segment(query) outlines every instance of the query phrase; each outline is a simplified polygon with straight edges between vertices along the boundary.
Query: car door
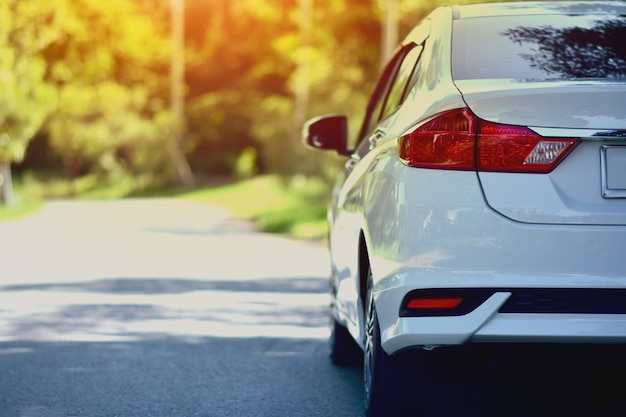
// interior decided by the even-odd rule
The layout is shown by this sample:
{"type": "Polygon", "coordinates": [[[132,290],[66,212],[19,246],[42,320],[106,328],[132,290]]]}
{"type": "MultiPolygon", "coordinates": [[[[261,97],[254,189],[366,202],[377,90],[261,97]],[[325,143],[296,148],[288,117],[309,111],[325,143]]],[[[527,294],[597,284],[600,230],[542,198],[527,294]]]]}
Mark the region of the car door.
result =
{"type": "Polygon", "coordinates": [[[337,307],[348,315],[354,325],[360,318],[360,288],[358,280],[358,256],[356,256],[361,231],[363,227],[363,181],[375,158],[377,145],[387,138],[387,127],[393,120],[394,115],[406,94],[407,87],[422,51],[422,45],[411,43],[400,47],[385,69],[377,84],[368,106],[357,140],[357,144],[338,179],[334,190],[331,214],[331,255],[333,259],[333,275],[336,279],[337,307]]]}
{"type": "MultiPolygon", "coordinates": [[[[340,191],[351,188],[347,182],[352,172],[363,158],[386,136],[386,129],[382,121],[388,119],[395,111],[400,104],[406,93],[407,86],[424,46],[411,43],[400,48],[385,68],[370,99],[361,127],[357,136],[356,144],[349,159],[345,164],[344,169],[337,182],[335,197],[339,197],[340,191]]],[[[345,204],[345,196],[343,202],[333,201],[332,206],[336,208],[345,204]]]]}

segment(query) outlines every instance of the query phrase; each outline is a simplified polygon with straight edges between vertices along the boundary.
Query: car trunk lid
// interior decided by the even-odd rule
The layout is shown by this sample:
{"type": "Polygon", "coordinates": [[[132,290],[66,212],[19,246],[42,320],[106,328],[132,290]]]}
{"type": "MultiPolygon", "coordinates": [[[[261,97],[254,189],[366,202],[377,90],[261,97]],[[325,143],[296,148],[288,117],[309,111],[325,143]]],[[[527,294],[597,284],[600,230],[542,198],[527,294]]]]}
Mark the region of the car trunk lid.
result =
{"type": "Polygon", "coordinates": [[[581,143],[549,174],[486,172],[478,173],[486,202],[493,209],[506,217],[519,222],[541,224],[626,225],[626,107],[624,101],[626,94],[626,81],[556,81],[524,82],[508,80],[471,80],[456,82],[470,110],[480,118],[491,122],[528,127],[540,135],[547,137],[572,137],[581,139],[581,143]]]}

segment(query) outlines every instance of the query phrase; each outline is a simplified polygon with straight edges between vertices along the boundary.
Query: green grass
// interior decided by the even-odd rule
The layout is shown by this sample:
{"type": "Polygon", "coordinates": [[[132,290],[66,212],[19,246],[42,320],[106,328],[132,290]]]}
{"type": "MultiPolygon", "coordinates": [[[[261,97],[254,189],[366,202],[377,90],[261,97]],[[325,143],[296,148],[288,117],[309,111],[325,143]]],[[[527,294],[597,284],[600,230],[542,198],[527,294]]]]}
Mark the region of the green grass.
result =
{"type": "Polygon", "coordinates": [[[30,202],[28,203],[20,203],[10,206],[0,205],[0,222],[15,220],[29,215],[36,212],[41,208],[42,204],[41,202],[30,202]]]}
{"type": "Polygon", "coordinates": [[[192,199],[196,201],[224,206],[233,212],[236,216],[254,221],[263,231],[274,233],[283,233],[300,239],[317,240],[324,240],[327,234],[326,213],[329,191],[328,186],[321,181],[299,177],[287,182],[279,177],[275,176],[261,176],[233,184],[197,190],[182,194],[181,197],[192,199]]]}
{"type": "Polygon", "coordinates": [[[99,199],[106,200],[122,198],[139,193],[150,186],[150,180],[122,175],[107,180],[95,175],[86,175],[75,179],[69,180],[56,174],[36,174],[28,173],[23,175],[17,180],[15,187],[21,199],[25,201],[39,201],[47,199],[70,198],[98,200],[99,199]]]}
{"type": "Polygon", "coordinates": [[[259,176],[239,182],[208,186],[189,191],[182,191],[168,188],[154,189],[135,179],[126,178],[105,182],[94,176],[87,176],[71,181],[50,176],[30,175],[21,176],[15,183],[16,194],[20,203],[10,207],[0,205],[0,222],[27,215],[39,209],[45,200],[50,198],[111,199],[130,197],[163,197],[192,199],[196,201],[223,206],[230,210],[235,216],[253,221],[265,232],[285,234],[301,239],[324,241],[327,235],[326,209],[330,192],[328,185],[319,180],[296,177],[288,181],[278,176],[259,176]]]}

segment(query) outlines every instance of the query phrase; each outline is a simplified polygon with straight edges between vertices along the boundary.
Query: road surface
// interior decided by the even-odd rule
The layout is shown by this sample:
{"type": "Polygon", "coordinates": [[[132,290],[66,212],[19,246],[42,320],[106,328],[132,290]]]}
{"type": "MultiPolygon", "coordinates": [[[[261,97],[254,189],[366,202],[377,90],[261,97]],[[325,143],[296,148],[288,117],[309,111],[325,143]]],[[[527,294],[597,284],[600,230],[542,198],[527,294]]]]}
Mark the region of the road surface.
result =
{"type": "Polygon", "coordinates": [[[257,232],[250,223],[231,218],[226,210],[191,202],[171,200],[126,200],[110,202],[51,201],[39,214],[18,221],[0,224],[0,417],[29,416],[353,416],[361,411],[360,370],[332,368],[327,359],[327,291],[328,259],[324,247],[257,232]]]}

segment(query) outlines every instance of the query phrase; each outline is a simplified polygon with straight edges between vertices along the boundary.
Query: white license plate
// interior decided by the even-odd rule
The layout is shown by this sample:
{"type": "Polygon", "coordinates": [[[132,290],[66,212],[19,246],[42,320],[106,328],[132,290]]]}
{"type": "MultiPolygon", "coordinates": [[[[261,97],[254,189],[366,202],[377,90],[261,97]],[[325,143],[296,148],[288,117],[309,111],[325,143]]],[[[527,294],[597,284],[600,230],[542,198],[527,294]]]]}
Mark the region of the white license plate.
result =
{"type": "Polygon", "coordinates": [[[602,182],[602,194],[604,198],[626,198],[626,146],[612,145],[602,145],[601,150],[602,182]]]}

